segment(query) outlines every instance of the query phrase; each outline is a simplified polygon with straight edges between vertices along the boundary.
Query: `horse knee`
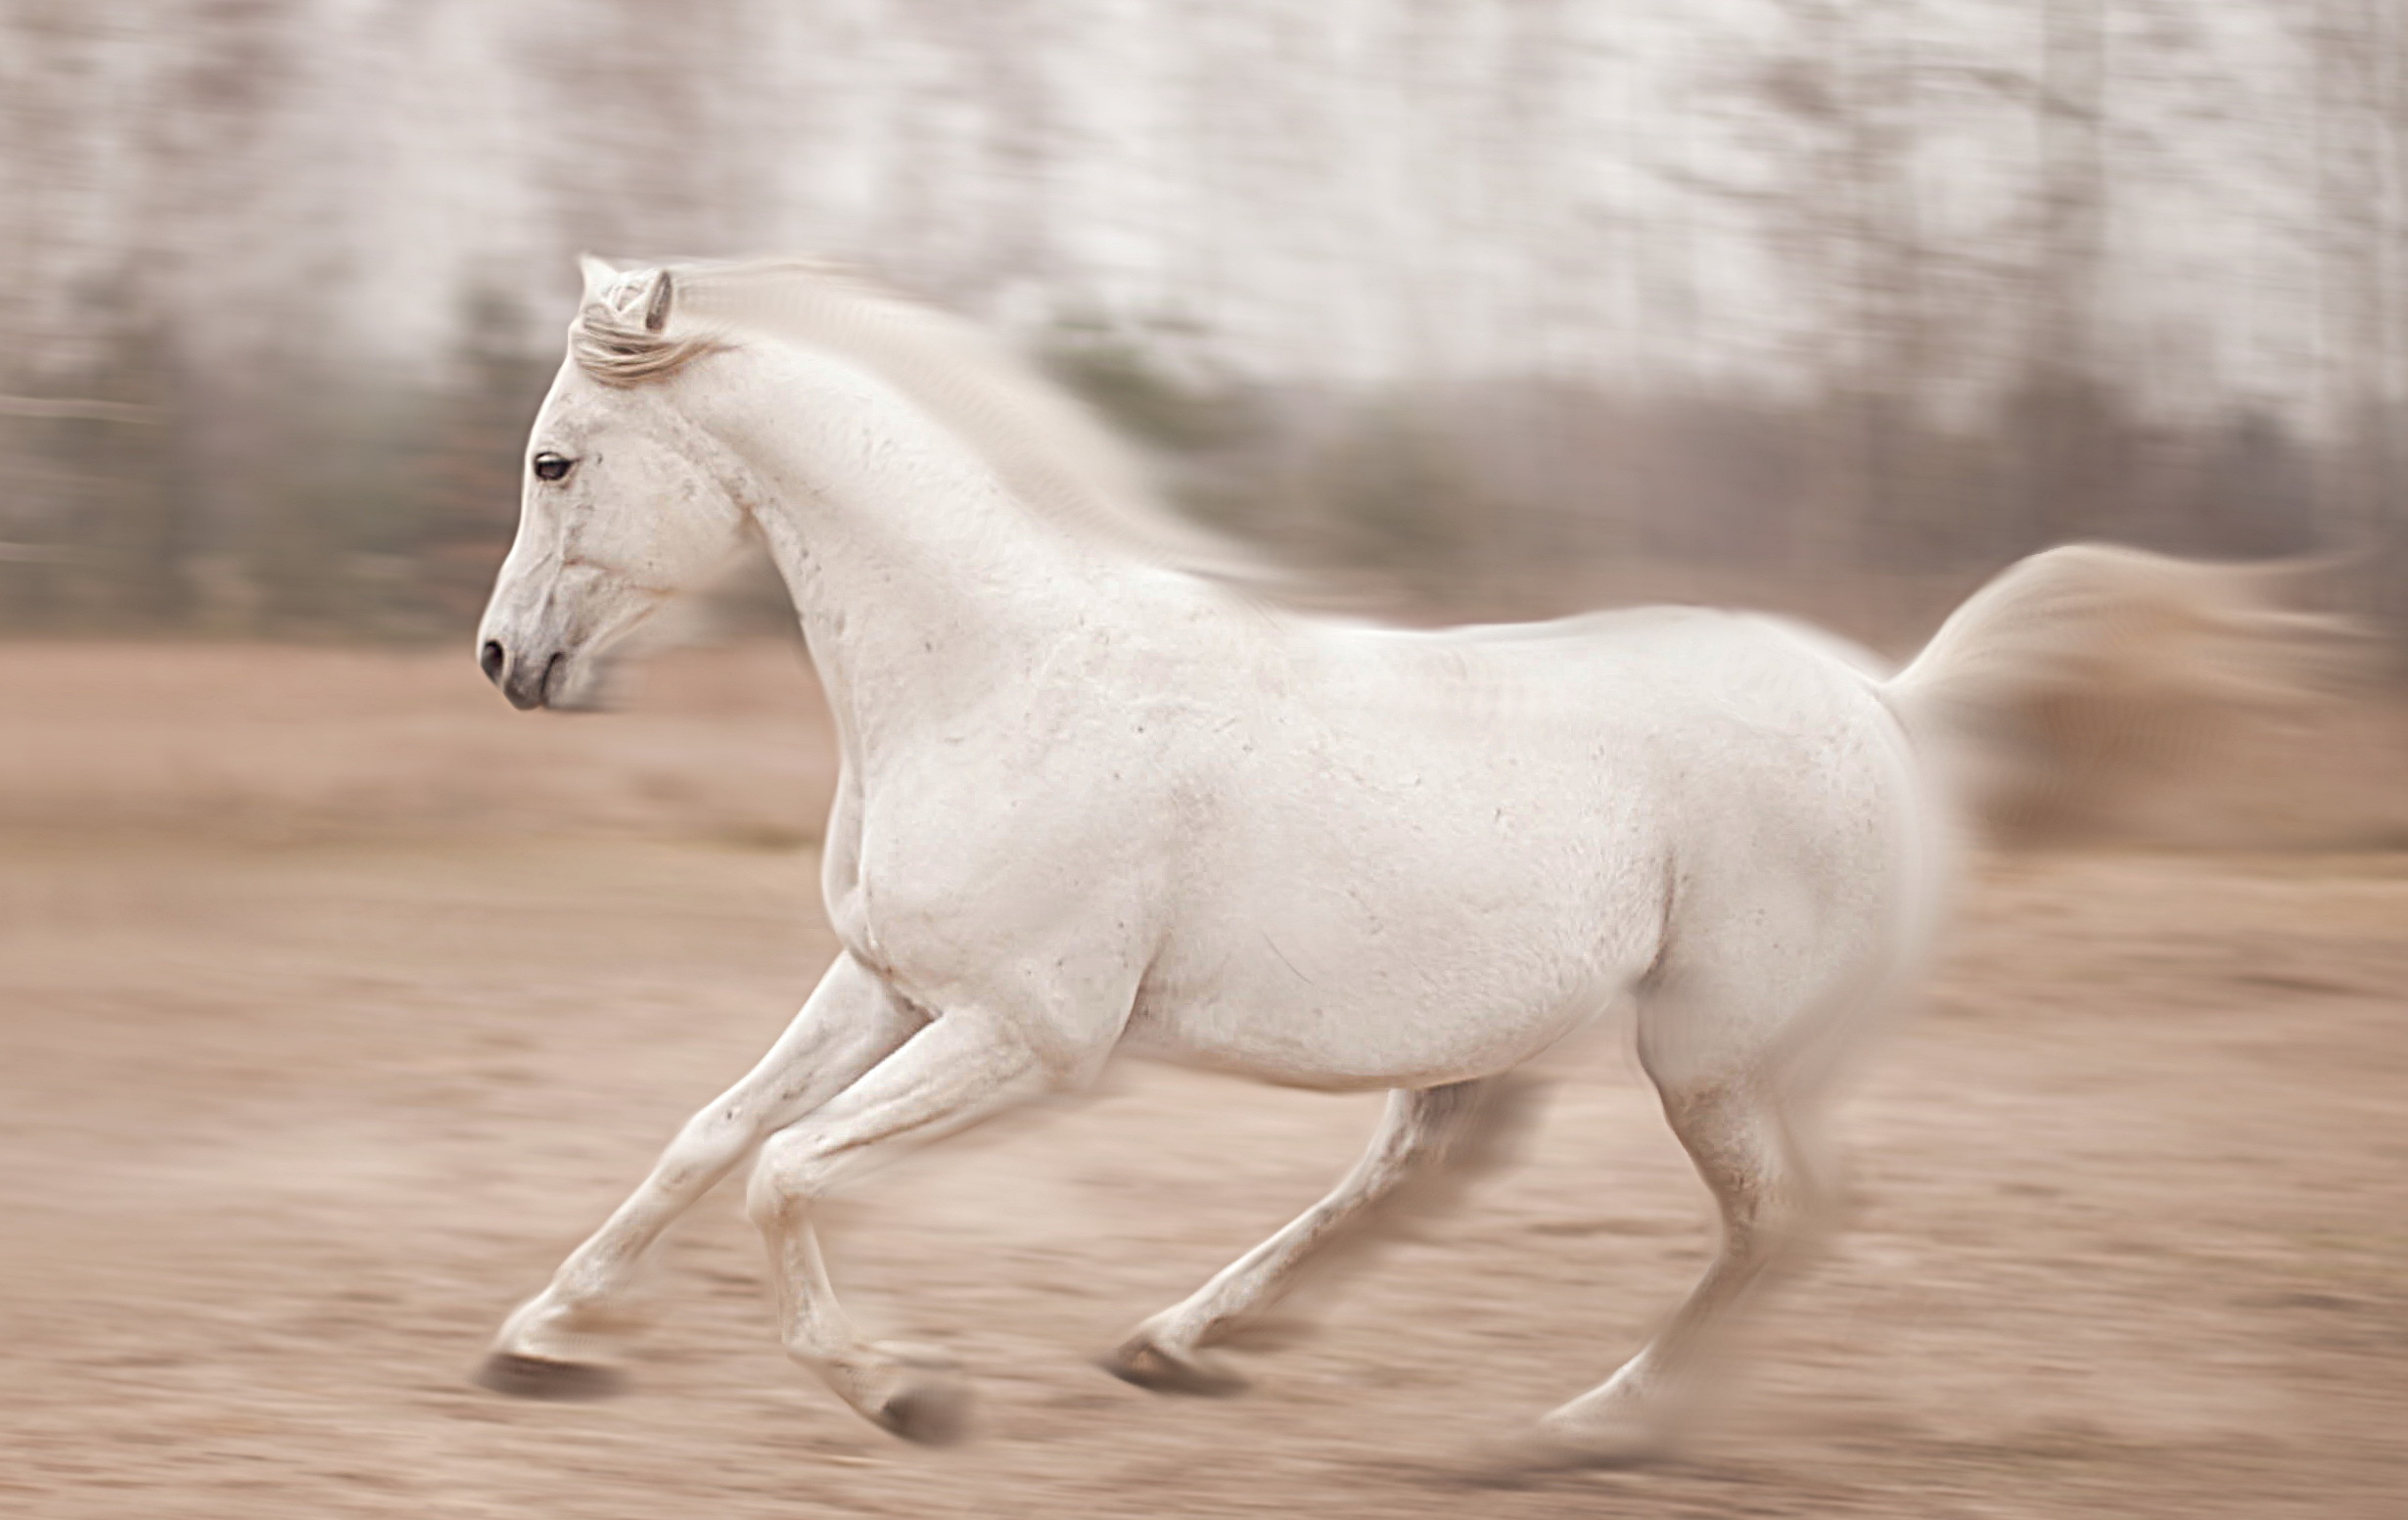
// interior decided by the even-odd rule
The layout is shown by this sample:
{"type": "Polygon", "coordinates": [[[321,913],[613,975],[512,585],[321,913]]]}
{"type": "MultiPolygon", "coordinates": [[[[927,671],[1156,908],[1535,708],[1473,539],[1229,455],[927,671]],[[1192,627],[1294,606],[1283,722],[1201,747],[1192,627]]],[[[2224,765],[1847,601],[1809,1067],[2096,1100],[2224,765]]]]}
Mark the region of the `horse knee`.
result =
{"type": "Polygon", "coordinates": [[[829,1158],[814,1136],[785,1131],[771,1135],[762,1146],[749,1179],[746,1197],[746,1215],[757,1227],[770,1231],[793,1221],[824,1188],[830,1172],[829,1158]]]}

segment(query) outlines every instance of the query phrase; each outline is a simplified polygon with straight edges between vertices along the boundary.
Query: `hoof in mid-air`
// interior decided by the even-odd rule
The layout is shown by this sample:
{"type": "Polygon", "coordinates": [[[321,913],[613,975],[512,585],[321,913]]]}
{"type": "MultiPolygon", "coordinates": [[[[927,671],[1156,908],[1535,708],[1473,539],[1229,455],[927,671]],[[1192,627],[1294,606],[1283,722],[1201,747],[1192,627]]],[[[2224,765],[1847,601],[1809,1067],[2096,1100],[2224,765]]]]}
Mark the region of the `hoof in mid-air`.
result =
{"type": "Polygon", "coordinates": [[[1507,1439],[1482,1444],[1447,1472],[1451,1482],[1473,1487],[1513,1489],[1532,1486],[1551,1476],[1584,1471],[1625,1470],[1661,1462],[1675,1456],[1677,1426],[1661,1405],[1628,1393],[1600,1399],[1594,1395],[1549,1414],[1535,1425],[1507,1439]]]}
{"type": "Polygon", "coordinates": [[[558,1402],[587,1402],[613,1397],[625,1391],[625,1378],[613,1368],[593,1363],[566,1361],[497,1351],[486,1358],[474,1374],[473,1382],[488,1390],[514,1398],[558,1402]]]}
{"type": "Polygon", "coordinates": [[[1230,1397],[1247,1391],[1248,1380],[1215,1359],[1171,1354],[1149,1337],[1138,1336],[1098,1360],[1099,1365],[1119,1379],[1151,1392],[1201,1397],[1230,1397]]]}
{"type": "Polygon", "coordinates": [[[971,1388],[952,1359],[938,1350],[903,1342],[879,1342],[855,1349],[816,1367],[835,1392],[861,1415],[901,1440],[929,1447],[957,1445],[970,1434],[971,1388]]]}
{"type": "Polygon", "coordinates": [[[914,1381],[897,1392],[868,1413],[874,1422],[901,1440],[927,1447],[948,1447],[959,1444],[969,1436],[971,1400],[968,1386],[955,1378],[928,1378],[914,1381]]]}

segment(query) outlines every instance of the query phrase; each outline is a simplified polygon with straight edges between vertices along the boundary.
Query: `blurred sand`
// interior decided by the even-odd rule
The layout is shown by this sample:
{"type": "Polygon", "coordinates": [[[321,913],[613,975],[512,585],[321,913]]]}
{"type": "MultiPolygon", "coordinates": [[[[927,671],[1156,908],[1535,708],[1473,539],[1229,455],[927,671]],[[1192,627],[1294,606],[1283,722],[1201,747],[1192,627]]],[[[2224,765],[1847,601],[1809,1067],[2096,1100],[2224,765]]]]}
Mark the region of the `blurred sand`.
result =
{"type": "Polygon", "coordinates": [[[0,829],[148,830],[266,837],[581,832],[768,835],[793,841],[817,837],[834,782],[832,739],[815,681],[798,645],[768,641],[674,652],[625,669],[621,713],[524,718],[499,699],[465,649],[332,648],[209,643],[112,644],[0,642],[0,829]]]}
{"type": "MultiPolygon", "coordinates": [[[[834,781],[833,740],[814,677],[798,645],[769,641],[677,650],[626,668],[612,714],[520,715],[498,699],[464,649],[0,642],[0,831],[201,834],[260,839],[594,834],[800,843],[818,839],[834,781]]],[[[2118,799],[2124,842],[2265,848],[2408,848],[2408,704],[2393,702],[2253,718],[2209,755],[2158,757],[2175,771],[2159,789],[2154,767],[2118,799]]]]}
{"type": "Polygon", "coordinates": [[[490,1327],[623,1193],[682,1116],[755,1057],[829,955],[809,844],[828,783],[824,723],[790,650],[696,652],[651,669],[634,714],[575,719],[509,714],[460,655],[0,645],[0,1067],[12,1095],[0,1111],[0,1510],[77,1520],[400,1516],[1396,1516],[2391,1517],[2408,1488],[2408,852],[2097,851],[2010,857],[1986,868],[1933,992],[1848,1110],[1857,1163],[1855,1230],[1777,1310],[1727,1424],[1682,1464],[1501,1493],[1444,1487],[1432,1466],[1594,1382],[1687,1287],[1709,1238],[1704,1199],[1623,1058],[1604,1052],[1558,1090],[1525,1163],[1358,1282],[1320,1337],[1258,1359],[1252,1398],[1171,1403],[1121,1386],[1085,1361],[1320,1191],[1361,1144],[1375,1100],[1282,1093],[1179,1073],[1134,1069],[1096,1101],[938,1150],[863,1185],[835,1243],[839,1278],[871,1321],[958,1351],[980,1380],[982,1440],[935,1457],[892,1445],[785,1364],[768,1326],[757,1247],[723,1195],[671,1241],[658,1274],[659,1322],[629,1349],[634,1393],[607,1405],[514,1405],[464,1383],[490,1327]]]}

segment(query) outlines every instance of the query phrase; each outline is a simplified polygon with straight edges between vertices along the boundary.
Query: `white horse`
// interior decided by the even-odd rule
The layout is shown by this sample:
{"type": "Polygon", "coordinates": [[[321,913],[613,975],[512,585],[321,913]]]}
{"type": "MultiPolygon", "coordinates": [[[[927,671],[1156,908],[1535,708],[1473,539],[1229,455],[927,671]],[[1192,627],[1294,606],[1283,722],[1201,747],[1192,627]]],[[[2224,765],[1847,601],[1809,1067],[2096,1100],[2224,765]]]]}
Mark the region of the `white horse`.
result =
{"type": "Polygon", "coordinates": [[[509,1392],[564,1396],[607,1381],[592,1345],[664,1228],[750,1158],[749,1213],[767,1240],[786,1348],[858,1411],[903,1438],[942,1441],[960,1429],[963,1385],[936,1353],[863,1338],[835,1302],[810,1226],[813,1203],[849,1175],[1034,1098],[1086,1084],[1123,1051],[1305,1087],[1392,1093],[1369,1152],[1327,1197],[1178,1304],[1138,1325],[1106,1365],[1149,1389],[1227,1392],[1237,1379],[1208,1349],[1259,1316],[1312,1260],[1406,1184],[1459,1171],[1499,1126],[1507,1077],[1624,999],[1636,1005],[1637,1052],[1723,1216],[1719,1253],[1675,1317],[1611,1378],[1544,1418],[1547,1448],[1573,1460],[1624,1460],[1661,1445],[1733,1306],[1808,1240],[1831,1188],[1813,1131],[1833,1070],[1924,955],[1950,874],[1946,797],[2020,701],[2130,670],[2264,685],[2297,628],[2236,572],[2090,547],[2026,560],[1967,603],[1901,674],[1826,636],[1765,618],[1697,610],[1629,611],[1536,624],[1412,632],[1287,613],[1233,588],[1219,551],[1155,503],[1120,449],[1077,405],[967,325],[810,263],[685,265],[623,273],[591,260],[566,361],[532,432],[522,524],[479,634],[483,668],[521,709],[589,700],[607,649],[756,533],[781,569],[836,716],[844,768],[825,847],[825,900],[844,950],[764,1059],[683,1127],[644,1182],[502,1328],[481,1377],[509,1392]]]}

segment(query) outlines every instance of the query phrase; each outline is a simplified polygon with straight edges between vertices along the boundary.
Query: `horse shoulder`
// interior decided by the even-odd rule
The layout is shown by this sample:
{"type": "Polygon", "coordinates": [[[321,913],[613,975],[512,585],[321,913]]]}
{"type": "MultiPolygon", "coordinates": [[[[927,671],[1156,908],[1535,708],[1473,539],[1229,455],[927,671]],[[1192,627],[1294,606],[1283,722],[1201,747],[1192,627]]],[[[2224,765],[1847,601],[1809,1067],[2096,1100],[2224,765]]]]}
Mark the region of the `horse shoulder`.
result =
{"type": "Polygon", "coordinates": [[[829,905],[850,947],[922,997],[1041,961],[1088,965],[1078,980],[1110,982],[1124,964],[1140,964],[1160,931],[1163,893],[1195,808],[1187,716],[1176,707],[1116,700],[1090,689],[1078,711],[1017,709],[1028,720],[995,732],[930,736],[888,761],[861,789],[842,907],[832,892],[829,905]]]}

